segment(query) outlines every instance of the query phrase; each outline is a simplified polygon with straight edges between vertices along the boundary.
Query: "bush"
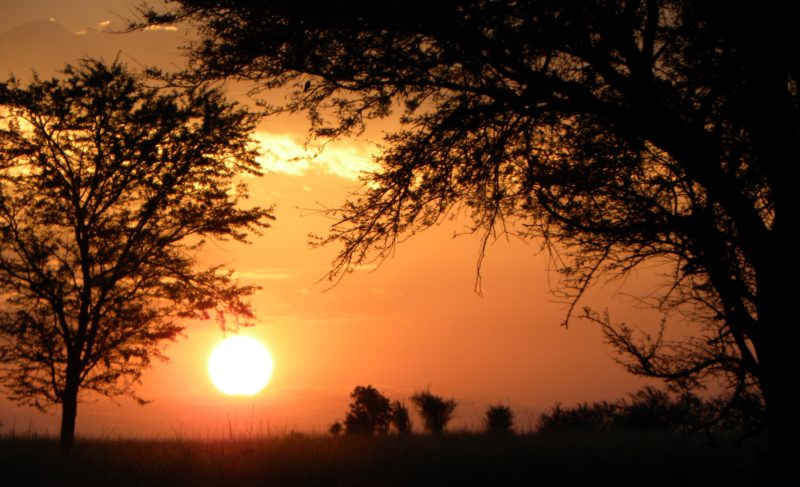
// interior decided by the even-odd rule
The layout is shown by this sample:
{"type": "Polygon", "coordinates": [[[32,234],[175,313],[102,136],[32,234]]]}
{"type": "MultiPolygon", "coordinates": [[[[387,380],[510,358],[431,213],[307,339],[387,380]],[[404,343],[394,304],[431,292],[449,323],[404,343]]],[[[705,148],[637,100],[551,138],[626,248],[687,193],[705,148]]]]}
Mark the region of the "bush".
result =
{"type": "Polygon", "coordinates": [[[412,402],[417,406],[424,422],[425,430],[433,434],[439,434],[443,432],[448,422],[452,419],[457,403],[452,399],[446,400],[439,396],[432,394],[429,390],[416,392],[411,398],[412,402]]]}
{"type": "Polygon", "coordinates": [[[570,409],[557,404],[549,411],[542,414],[537,422],[537,430],[541,432],[566,431],[649,431],[658,430],[691,431],[699,428],[750,433],[758,429],[764,422],[764,405],[759,395],[747,390],[735,396],[718,396],[705,400],[689,391],[670,393],[651,387],[646,387],[613,403],[606,402],[582,403],[570,409]]]}
{"type": "Polygon", "coordinates": [[[404,435],[410,433],[412,426],[408,410],[404,404],[399,401],[395,401],[392,403],[390,423],[391,422],[398,434],[404,435]]]}
{"type": "Polygon", "coordinates": [[[504,434],[512,433],[514,415],[510,407],[503,405],[495,405],[487,408],[485,419],[486,425],[486,430],[489,433],[504,434]]]}

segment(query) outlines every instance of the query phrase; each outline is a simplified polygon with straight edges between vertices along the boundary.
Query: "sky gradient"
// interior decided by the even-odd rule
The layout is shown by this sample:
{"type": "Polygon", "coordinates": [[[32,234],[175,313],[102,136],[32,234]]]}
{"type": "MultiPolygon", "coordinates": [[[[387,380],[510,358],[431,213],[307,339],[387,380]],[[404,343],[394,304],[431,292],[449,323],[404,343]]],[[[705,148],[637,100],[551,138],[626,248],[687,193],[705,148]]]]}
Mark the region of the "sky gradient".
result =
{"type": "MultiPolygon", "coordinates": [[[[254,201],[261,205],[275,204],[276,222],[261,236],[253,236],[250,244],[210,243],[203,257],[205,265],[222,264],[236,270],[240,280],[263,287],[252,298],[258,324],[240,333],[259,338],[271,349],[275,366],[270,386],[254,397],[225,397],[212,386],[206,368],[211,348],[224,337],[214,322],[187,322],[186,336],[166,349],[171,362],[155,364],[145,375],[138,394],[153,401],[144,407],[123,396],[115,403],[104,397],[84,396],[78,410],[77,435],[121,436],[223,436],[234,432],[326,431],[329,424],[344,417],[351,390],[357,385],[373,385],[393,399],[407,400],[414,391],[425,388],[458,401],[453,427],[480,428],[485,406],[501,402],[514,409],[520,429],[532,428],[538,413],[559,401],[565,404],[621,397],[646,383],[618,366],[595,325],[575,320],[567,330],[560,325],[568,309],[549,292],[558,281],[538,243],[500,240],[489,246],[482,270],[482,296],[474,291],[480,238],[465,234],[468,222],[458,216],[401,244],[393,258],[378,266],[358,270],[334,286],[324,278],[337,248],[312,249],[307,243],[309,233],[324,234],[330,222],[318,210],[340,205],[349,193],[358,189],[358,172],[369,168],[383,131],[393,129],[390,121],[373,126],[361,139],[336,141],[321,153],[303,147],[308,124],[301,116],[264,119],[254,137],[261,142],[266,176],[247,179],[254,201]]],[[[179,67],[182,61],[178,47],[188,35],[184,28],[113,35],[136,2],[91,0],[77,1],[40,0],[23,2],[0,0],[0,76],[5,79],[12,73],[25,81],[35,69],[41,77],[52,77],[64,64],[88,55],[138,66],[179,67]]],[[[609,310],[614,319],[648,326],[656,319],[627,295],[645,293],[657,283],[657,269],[591,289],[582,304],[609,310]]],[[[4,398],[0,400],[0,436],[13,431],[57,432],[58,407],[45,414],[18,407],[4,398]]],[[[230,96],[246,104],[246,86],[228,84],[230,96]]]]}

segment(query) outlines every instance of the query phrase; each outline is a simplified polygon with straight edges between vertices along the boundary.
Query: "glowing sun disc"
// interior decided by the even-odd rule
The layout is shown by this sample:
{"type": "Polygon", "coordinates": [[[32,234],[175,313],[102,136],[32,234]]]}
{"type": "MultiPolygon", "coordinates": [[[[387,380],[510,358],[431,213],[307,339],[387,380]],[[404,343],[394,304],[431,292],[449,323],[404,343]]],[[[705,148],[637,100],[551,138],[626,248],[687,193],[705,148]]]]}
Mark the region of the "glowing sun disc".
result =
{"type": "Polygon", "coordinates": [[[215,387],[223,393],[229,395],[253,395],[257,393],[267,385],[271,377],[273,369],[273,363],[269,350],[260,342],[252,338],[243,336],[234,336],[225,340],[215,347],[209,359],[208,368],[211,380],[215,387]]]}

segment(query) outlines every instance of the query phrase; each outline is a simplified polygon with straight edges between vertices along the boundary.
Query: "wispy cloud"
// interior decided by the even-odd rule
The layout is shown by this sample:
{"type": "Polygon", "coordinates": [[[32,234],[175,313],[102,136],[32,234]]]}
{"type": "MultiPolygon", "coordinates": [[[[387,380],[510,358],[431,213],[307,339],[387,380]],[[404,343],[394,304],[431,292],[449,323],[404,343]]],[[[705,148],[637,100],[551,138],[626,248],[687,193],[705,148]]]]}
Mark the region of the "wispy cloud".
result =
{"type": "Polygon", "coordinates": [[[300,176],[312,171],[320,171],[346,179],[356,180],[362,172],[374,171],[377,167],[372,158],[374,148],[367,143],[342,143],[329,145],[322,150],[314,148],[306,148],[298,137],[287,134],[275,134],[263,132],[256,132],[255,137],[259,144],[261,155],[258,160],[264,169],[289,175],[300,176]]]}
{"type": "Polygon", "coordinates": [[[177,26],[171,25],[152,25],[150,26],[146,26],[143,30],[150,31],[167,31],[174,32],[178,30],[177,26]]]}
{"type": "Polygon", "coordinates": [[[248,271],[236,271],[234,275],[236,278],[252,280],[284,280],[294,278],[296,275],[293,269],[269,268],[262,269],[255,269],[248,271]]]}

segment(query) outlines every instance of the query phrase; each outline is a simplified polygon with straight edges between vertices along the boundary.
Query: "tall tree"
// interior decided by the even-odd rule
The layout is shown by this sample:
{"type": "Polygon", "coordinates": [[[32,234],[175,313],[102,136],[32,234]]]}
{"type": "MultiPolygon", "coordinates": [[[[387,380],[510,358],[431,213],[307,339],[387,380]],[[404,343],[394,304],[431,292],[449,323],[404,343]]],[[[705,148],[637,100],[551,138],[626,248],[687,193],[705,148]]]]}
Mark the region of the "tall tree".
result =
{"type": "Polygon", "coordinates": [[[78,400],[88,390],[108,396],[130,394],[153,359],[164,359],[163,346],[185,330],[180,320],[217,317],[222,327],[234,327],[252,317],[251,308],[243,299],[255,289],[237,284],[230,273],[219,267],[200,268],[196,257],[206,238],[245,240],[248,232],[266,228],[272,216],[269,208],[238,208],[247,195],[245,186],[234,182],[239,174],[260,174],[248,136],[254,121],[251,114],[225,101],[218,91],[199,89],[185,93],[155,89],[119,64],[85,60],[76,66],[67,66],[61,79],[35,80],[25,87],[12,79],[0,84],[0,277],[0,378],[15,401],[42,409],[54,404],[61,404],[61,442],[66,446],[73,444],[78,400]],[[225,315],[238,317],[234,323],[225,322],[225,315]]]}
{"type": "Polygon", "coordinates": [[[663,332],[640,336],[633,327],[589,311],[632,372],[692,385],[710,379],[723,379],[736,395],[753,385],[764,395],[772,454],[789,458],[800,429],[792,398],[800,365],[794,354],[800,340],[800,325],[792,302],[799,291],[800,259],[792,232],[800,226],[796,157],[800,150],[800,60],[796,46],[796,19],[800,18],[799,2],[744,2],[665,0],[559,0],[402,2],[392,5],[335,1],[309,8],[303,3],[179,0],[175,11],[149,14],[149,22],[192,21],[202,39],[190,45],[190,71],[196,77],[236,77],[255,81],[262,88],[291,89],[288,103],[277,109],[307,112],[317,135],[334,136],[359,132],[369,120],[399,111],[403,128],[388,136],[379,171],[367,176],[363,191],[342,206],[327,241],[343,244],[331,274],[340,276],[366,260],[386,258],[400,238],[434,225],[452,211],[465,211],[485,238],[508,231],[558,247],[564,287],[574,306],[591,282],[603,276],[618,276],[653,262],[672,267],[662,292],[653,303],[666,317],[683,315],[694,329],[685,340],[670,340],[663,332]]]}

